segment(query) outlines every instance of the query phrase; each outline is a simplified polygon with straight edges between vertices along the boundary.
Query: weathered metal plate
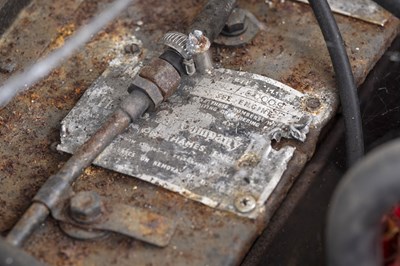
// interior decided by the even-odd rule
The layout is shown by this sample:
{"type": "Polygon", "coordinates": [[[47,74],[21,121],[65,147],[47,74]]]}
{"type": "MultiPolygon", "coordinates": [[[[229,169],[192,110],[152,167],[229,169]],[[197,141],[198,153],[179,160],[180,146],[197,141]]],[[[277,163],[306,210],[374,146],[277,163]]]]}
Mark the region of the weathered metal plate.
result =
{"type": "MultiPolygon", "coordinates": [[[[27,252],[48,265],[124,265],[238,265],[280,204],[306,162],[312,155],[321,129],[336,112],[337,105],[323,124],[310,130],[305,143],[291,141],[296,147],[295,154],[277,187],[267,202],[265,212],[254,221],[228,212],[219,211],[146,182],[98,167],[89,167],[74,184],[74,191],[92,190],[116,202],[148,209],[175,219],[178,225],[170,244],[163,249],[116,234],[111,234],[105,239],[94,241],[76,241],[65,235],[52,219],[48,219],[23,247],[27,252]]],[[[37,190],[71,156],[54,151],[54,144],[59,141],[60,122],[74,106],[83,93],[106,68],[109,61],[115,54],[115,43],[125,36],[137,35],[143,42],[140,53],[142,58],[150,58],[149,51],[162,52],[162,47],[156,45],[165,32],[173,30],[184,32],[206,0],[183,0],[178,5],[172,0],[154,0],[150,1],[135,1],[120,20],[112,24],[101,34],[42,82],[27,92],[18,96],[7,108],[0,110],[0,173],[1,177],[0,196],[0,232],[6,233],[28,207],[37,190]]],[[[239,1],[239,7],[250,10],[260,21],[268,23],[266,30],[260,32],[250,44],[239,48],[213,48],[214,61],[227,68],[256,73],[278,80],[302,92],[313,95],[322,95],[322,88],[336,94],[334,77],[330,59],[320,30],[308,5],[290,1],[276,1],[276,7],[272,8],[263,1],[244,1],[239,1]]],[[[71,6],[76,1],[44,0],[33,0],[32,12],[22,12],[11,29],[0,40],[0,52],[3,57],[17,64],[17,69],[24,68],[55,46],[43,44],[44,40],[57,39],[57,32],[67,23],[73,23],[77,29],[107,4],[108,0],[86,1],[72,13],[71,6]]],[[[369,71],[397,34],[400,22],[391,17],[383,30],[377,26],[344,16],[337,16],[350,58],[357,83],[361,83],[369,71]]],[[[0,73],[0,79],[4,80],[9,74],[0,73]]]]}
{"type": "MultiPolygon", "coordinates": [[[[324,112],[314,113],[308,111],[305,105],[308,96],[274,80],[258,75],[218,68],[212,75],[203,76],[199,75],[185,80],[178,91],[168,102],[161,105],[156,113],[148,114],[130,126],[129,130],[117,138],[94,162],[97,165],[144,180],[176,192],[214,208],[229,211],[252,218],[257,217],[285,171],[295,149],[289,145],[275,151],[271,146],[271,139],[279,140],[283,137],[304,141],[308,132],[310,124],[316,124],[324,118],[329,110],[329,99],[321,99],[324,112]],[[237,206],[237,199],[243,196],[249,196],[257,201],[256,208],[244,211],[237,206]]],[[[138,69],[132,60],[122,56],[111,62],[110,68],[89,88],[77,104],[62,122],[61,141],[58,150],[73,153],[93,133],[118,106],[120,99],[126,95],[129,84],[138,69]]]]}
{"type": "MultiPolygon", "coordinates": [[[[377,4],[371,0],[328,0],[328,2],[334,12],[363,20],[364,21],[382,26],[384,26],[387,21],[390,14],[377,4]]],[[[308,3],[308,0],[295,0],[299,2],[308,3]]]]}

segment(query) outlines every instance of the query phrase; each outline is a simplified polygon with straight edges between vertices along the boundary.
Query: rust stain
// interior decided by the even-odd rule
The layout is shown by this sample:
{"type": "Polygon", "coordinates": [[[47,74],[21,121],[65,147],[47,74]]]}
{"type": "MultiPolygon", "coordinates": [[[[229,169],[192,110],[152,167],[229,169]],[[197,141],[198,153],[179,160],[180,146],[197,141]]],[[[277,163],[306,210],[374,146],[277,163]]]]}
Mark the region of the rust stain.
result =
{"type": "Polygon", "coordinates": [[[251,152],[249,153],[243,154],[236,163],[236,164],[238,168],[249,167],[254,167],[259,163],[261,159],[259,155],[257,153],[251,152]]]}
{"type": "Polygon", "coordinates": [[[59,29],[58,30],[58,36],[54,39],[50,45],[49,45],[51,49],[55,49],[60,47],[64,45],[65,39],[72,35],[75,31],[75,24],[71,23],[68,24],[59,29]]]}

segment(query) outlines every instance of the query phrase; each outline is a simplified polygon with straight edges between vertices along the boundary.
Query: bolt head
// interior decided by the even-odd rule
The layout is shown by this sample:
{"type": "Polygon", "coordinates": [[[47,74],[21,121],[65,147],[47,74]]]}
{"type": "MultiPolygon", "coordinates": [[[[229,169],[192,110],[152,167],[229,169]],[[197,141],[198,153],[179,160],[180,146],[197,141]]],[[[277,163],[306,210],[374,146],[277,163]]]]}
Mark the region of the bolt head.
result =
{"type": "Polygon", "coordinates": [[[257,204],[255,199],[253,196],[249,195],[243,195],[236,198],[234,203],[235,207],[239,212],[243,213],[247,213],[253,211],[256,207],[257,204]]]}
{"type": "Polygon", "coordinates": [[[321,103],[319,99],[315,97],[310,97],[306,99],[306,105],[309,110],[313,111],[319,109],[321,105],[321,103]]]}
{"type": "Polygon", "coordinates": [[[99,195],[95,192],[87,191],[83,192],[80,192],[70,199],[70,214],[73,219],[78,222],[85,223],[92,223],[98,219],[101,215],[102,211],[102,203],[99,195]]]}
{"type": "Polygon", "coordinates": [[[223,29],[222,33],[225,35],[230,36],[235,36],[239,35],[245,31],[246,29],[246,25],[245,23],[247,18],[245,13],[244,10],[240,9],[234,9],[231,14],[223,29]]]}

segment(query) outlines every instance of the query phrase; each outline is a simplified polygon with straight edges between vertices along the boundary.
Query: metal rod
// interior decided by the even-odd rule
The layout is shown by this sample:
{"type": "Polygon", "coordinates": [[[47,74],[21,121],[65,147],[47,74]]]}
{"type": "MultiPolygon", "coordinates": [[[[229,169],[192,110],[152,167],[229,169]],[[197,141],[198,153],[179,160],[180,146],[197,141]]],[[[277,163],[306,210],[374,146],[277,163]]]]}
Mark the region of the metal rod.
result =
{"type": "Polygon", "coordinates": [[[26,253],[17,248],[10,245],[2,238],[0,236],[0,265],[21,266],[44,266],[44,264],[42,264],[26,253]]]}
{"type": "Polygon", "coordinates": [[[20,246],[26,238],[28,236],[32,234],[36,230],[39,225],[45,221],[50,212],[48,208],[44,204],[38,203],[33,203],[14,226],[12,230],[7,234],[6,241],[10,244],[14,246],[20,246]]]}
{"type": "Polygon", "coordinates": [[[209,0],[202,10],[193,22],[190,28],[189,32],[196,30],[201,30],[204,34],[210,41],[212,43],[222,30],[225,24],[233,10],[236,4],[236,0],[209,0]]]}
{"type": "Polygon", "coordinates": [[[20,246],[47,217],[50,213],[49,209],[55,206],[67,191],[72,183],[82,172],[87,167],[93,162],[96,158],[114,139],[117,136],[126,130],[132,120],[141,116],[149,107],[152,103],[148,96],[140,91],[133,91],[130,95],[125,98],[121,104],[122,109],[118,108],[87,142],[81,146],[56,174],[50,177],[40,189],[34,198],[34,202],[8,234],[6,238],[7,242],[16,246],[20,246]]]}

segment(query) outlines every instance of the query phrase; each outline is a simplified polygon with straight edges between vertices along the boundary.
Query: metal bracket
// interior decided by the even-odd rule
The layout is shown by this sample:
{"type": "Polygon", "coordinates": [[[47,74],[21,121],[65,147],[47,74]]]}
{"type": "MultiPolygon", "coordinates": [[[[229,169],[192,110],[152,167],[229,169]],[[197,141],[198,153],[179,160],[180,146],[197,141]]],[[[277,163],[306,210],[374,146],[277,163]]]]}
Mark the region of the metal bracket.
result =
{"type": "Polygon", "coordinates": [[[188,50],[188,45],[187,47],[188,40],[188,36],[182,33],[178,32],[168,32],[163,36],[162,41],[163,44],[173,49],[180,54],[183,58],[183,65],[187,75],[191,76],[196,73],[196,69],[192,56],[193,56],[192,52],[188,50]]]}
{"type": "Polygon", "coordinates": [[[103,237],[109,232],[113,232],[128,236],[157,246],[164,247],[168,245],[176,228],[175,222],[172,220],[163,216],[147,210],[118,203],[113,202],[105,198],[101,198],[94,192],[79,192],[68,199],[63,201],[51,209],[51,213],[54,219],[61,222],[60,227],[67,234],[72,237],[80,239],[93,239],[103,237]]]}
{"type": "Polygon", "coordinates": [[[211,44],[208,38],[204,35],[202,31],[198,30],[193,30],[187,37],[184,33],[174,32],[170,32],[164,35],[162,39],[163,44],[173,49],[183,57],[183,67],[185,68],[186,74],[190,76],[194,75],[197,71],[202,74],[208,74],[212,71],[213,67],[211,57],[208,51],[211,44]]]}

